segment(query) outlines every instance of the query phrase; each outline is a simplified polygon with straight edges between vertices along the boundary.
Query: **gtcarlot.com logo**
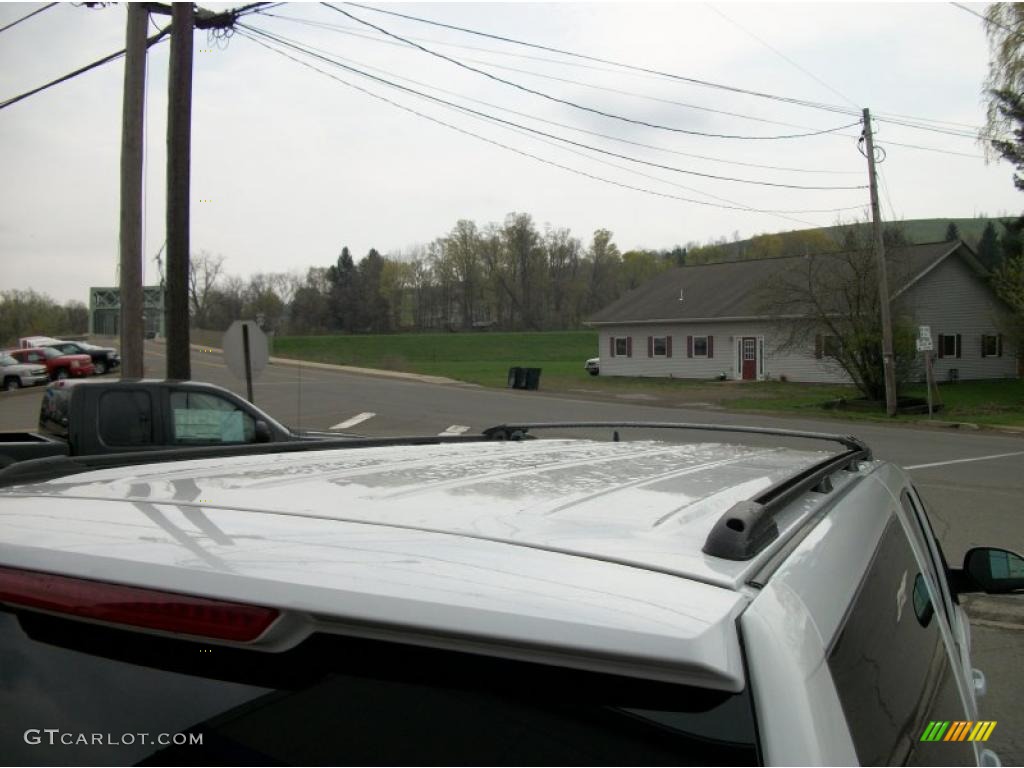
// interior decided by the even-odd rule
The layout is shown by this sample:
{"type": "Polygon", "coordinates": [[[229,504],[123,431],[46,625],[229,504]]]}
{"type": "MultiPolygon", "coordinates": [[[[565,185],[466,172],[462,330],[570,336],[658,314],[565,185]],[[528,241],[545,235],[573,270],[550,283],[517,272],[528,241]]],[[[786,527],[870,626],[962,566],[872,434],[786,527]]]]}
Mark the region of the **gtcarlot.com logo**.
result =
{"type": "Polygon", "coordinates": [[[942,741],[955,742],[970,741],[985,742],[990,737],[997,723],[996,721],[931,721],[921,737],[920,741],[942,741]]]}
{"type": "Polygon", "coordinates": [[[30,745],[101,746],[157,745],[162,746],[201,746],[203,742],[203,734],[169,733],[154,734],[143,732],[117,734],[105,733],[77,733],[55,729],[29,729],[24,732],[24,742],[30,745]]]}

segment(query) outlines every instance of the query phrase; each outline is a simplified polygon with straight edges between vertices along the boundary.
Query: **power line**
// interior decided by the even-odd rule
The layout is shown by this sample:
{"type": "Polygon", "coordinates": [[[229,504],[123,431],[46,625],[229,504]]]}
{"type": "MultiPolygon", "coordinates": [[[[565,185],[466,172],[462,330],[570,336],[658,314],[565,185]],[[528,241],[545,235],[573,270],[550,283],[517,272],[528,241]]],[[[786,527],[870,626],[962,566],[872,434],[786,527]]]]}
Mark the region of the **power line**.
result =
{"type": "MultiPolygon", "coordinates": [[[[464,58],[469,62],[549,80],[666,104],[768,124],[807,130],[813,135],[817,135],[817,129],[807,126],[774,120],[657,97],[641,93],[613,88],[518,68],[472,58],[464,58]]],[[[348,35],[375,43],[407,49],[408,45],[355,31],[350,27],[267,13],[261,15],[299,23],[348,35]]],[[[578,67],[605,72],[617,72],[611,69],[518,54],[473,46],[468,46],[419,38],[410,37],[406,39],[477,51],[578,67]]],[[[664,78],[645,77],[664,81],[664,78]]]]}
{"type": "MultiPolygon", "coordinates": [[[[594,56],[543,45],[441,22],[355,2],[348,1],[344,4],[361,9],[503,42],[613,66],[692,84],[768,99],[799,106],[853,116],[860,114],[860,109],[853,111],[846,107],[791,97],[781,96],[729,85],[689,77],[594,56]]],[[[902,146],[939,152],[943,150],[906,144],[902,146]]],[[[915,117],[910,119],[926,122],[942,123],[946,121],[915,117]]],[[[930,130],[927,126],[907,124],[903,127],[930,130]]],[[[329,3],[321,3],[338,12],[345,13],[329,3]]],[[[967,138],[976,138],[972,135],[954,134],[967,138]]],[[[365,24],[369,24],[346,13],[351,18],[365,24]]],[[[952,151],[948,154],[966,154],[952,151]]],[[[964,155],[974,157],[981,155],[964,155]]]]}
{"type": "Polygon", "coordinates": [[[973,15],[982,20],[988,25],[996,26],[1010,33],[1014,33],[1016,31],[1000,23],[989,20],[986,16],[980,14],[968,7],[957,2],[950,2],[950,4],[968,13],[973,15]]]}
{"type": "MultiPolygon", "coordinates": [[[[746,162],[686,152],[653,145],[574,126],[522,112],[412,79],[363,63],[342,57],[336,53],[304,43],[306,49],[333,57],[337,61],[346,62],[389,77],[426,88],[474,103],[539,122],[596,137],[660,152],[724,164],[786,172],[817,174],[852,175],[862,175],[863,171],[847,171],[824,169],[797,168],[746,162]]],[[[401,45],[373,38],[368,39],[395,45],[401,45]]],[[[267,15],[276,18],[283,18],[272,14],[267,15]]],[[[288,39],[281,36],[282,41],[288,39]]]]}
{"type": "Polygon", "coordinates": [[[1,33],[23,22],[30,18],[47,10],[57,5],[57,2],[50,2],[42,7],[0,28],[0,33],[1,33]]]}
{"type": "Polygon", "coordinates": [[[798,185],[723,176],[694,171],[644,160],[579,142],[477,111],[384,79],[313,52],[288,39],[245,24],[238,24],[243,28],[261,35],[273,41],[324,61],[347,71],[438,103],[449,105],[497,122],[524,130],[537,135],[577,147],[631,162],[664,170],[716,180],[780,188],[823,191],[840,191],[864,189],[864,185],[798,185]]]}
{"type": "MultiPolygon", "coordinates": [[[[697,85],[714,88],[816,109],[850,115],[858,114],[844,107],[766,93],[661,71],[547,46],[440,22],[354,2],[344,2],[347,5],[378,13],[385,14],[430,25],[509,43],[636,71],[697,85]]],[[[335,10],[340,10],[335,7],[324,3],[335,10]]]]}
{"type": "Polygon", "coordinates": [[[447,61],[467,70],[530,94],[577,109],[608,118],[656,129],[689,135],[696,135],[714,138],[751,140],[775,140],[801,138],[829,133],[852,127],[858,123],[849,124],[807,133],[771,136],[755,136],[732,134],[718,134],[696,131],[653,123],[608,112],[550,95],[546,93],[497,76],[484,70],[478,69],[447,55],[434,51],[357,17],[328,3],[321,3],[327,7],[357,22],[433,56],[447,61]]]}
{"type": "MultiPolygon", "coordinates": [[[[615,186],[656,196],[711,207],[775,215],[815,227],[815,223],[793,218],[785,214],[802,213],[806,211],[778,211],[753,208],[746,206],[732,206],[706,202],[660,192],[615,181],[567,166],[493,140],[425,114],[354,84],[268,44],[258,37],[263,36],[273,41],[273,37],[246,25],[241,25],[240,34],[252,41],[303,66],[319,73],[373,98],[432,122],[514,153],[568,172],[615,186]]],[[[831,209],[825,211],[813,211],[833,213],[861,207],[855,207],[831,209]]],[[[402,86],[391,84],[392,87],[405,90],[402,86]]],[[[299,50],[305,54],[323,58],[304,51],[299,50]]],[[[465,110],[457,105],[451,105],[458,109],[465,110]]],[[[282,42],[278,45],[288,45],[282,42]]],[[[342,66],[329,61],[336,66],[342,66]]]]}
{"type": "MultiPolygon", "coordinates": [[[[20,101],[98,67],[120,58],[125,54],[126,50],[122,49],[63,76],[31,90],[0,102],[0,109],[6,108],[20,101]]],[[[170,31],[170,25],[157,34],[147,38],[147,48],[151,47],[162,40],[170,31]]]]}
{"type": "Polygon", "coordinates": [[[737,22],[715,6],[705,2],[705,6],[712,10],[725,20],[752,38],[763,46],[806,75],[859,110],[860,106],[848,97],[802,66],[737,22]]]}

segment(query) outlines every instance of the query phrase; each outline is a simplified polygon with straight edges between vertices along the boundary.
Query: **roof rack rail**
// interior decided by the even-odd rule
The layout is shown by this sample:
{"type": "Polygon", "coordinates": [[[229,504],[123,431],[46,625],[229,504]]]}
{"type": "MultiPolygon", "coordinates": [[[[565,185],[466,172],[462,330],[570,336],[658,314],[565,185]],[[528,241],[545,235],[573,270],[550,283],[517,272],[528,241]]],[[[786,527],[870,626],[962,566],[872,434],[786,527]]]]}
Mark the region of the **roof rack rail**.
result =
{"type": "Polygon", "coordinates": [[[855,436],[806,431],[733,425],[677,422],[627,422],[603,421],[599,422],[552,422],[503,424],[484,429],[483,434],[492,439],[503,440],[513,440],[525,438],[529,430],[583,428],[614,428],[672,429],[743,433],[821,440],[840,443],[849,450],[864,451],[864,460],[870,460],[871,456],[870,448],[855,436]]]}
{"type": "Polygon", "coordinates": [[[523,440],[530,429],[601,428],[634,428],[675,429],[743,433],[822,440],[840,443],[848,450],[816,463],[798,473],[767,488],[750,499],[736,503],[719,518],[708,535],[702,550],[705,554],[725,559],[743,561],[751,559],[777,538],[779,533],[774,516],[795,498],[808,491],[827,493],[832,491],[831,474],[840,470],[857,471],[859,462],[872,460],[871,448],[854,436],[757,427],[687,423],[646,422],[577,422],[573,423],[532,423],[498,425],[485,430],[484,434],[493,439],[523,440]]]}

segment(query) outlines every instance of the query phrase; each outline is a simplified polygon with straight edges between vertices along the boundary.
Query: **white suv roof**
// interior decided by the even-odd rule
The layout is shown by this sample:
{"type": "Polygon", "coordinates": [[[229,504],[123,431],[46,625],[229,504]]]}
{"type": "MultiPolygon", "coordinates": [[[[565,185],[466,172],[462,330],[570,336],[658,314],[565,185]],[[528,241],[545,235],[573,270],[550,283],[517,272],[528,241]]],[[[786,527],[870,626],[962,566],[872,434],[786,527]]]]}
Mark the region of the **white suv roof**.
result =
{"type": "MultiPolygon", "coordinates": [[[[556,658],[560,664],[739,691],[745,679],[734,621],[748,600],[743,584],[777,551],[772,545],[751,560],[737,561],[704,555],[702,547],[715,522],[731,507],[832,454],[723,445],[545,440],[538,441],[396,446],[232,457],[104,469],[0,490],[0,560],[11,566],[280,607],[289,616],[264,643],[279,646],[296,644],[313,631],[341,627],[346,633],[463,648],[514,658],[556,658]]],[[[805,493],[775,518],[785,542],[785,532],[839,494],[805,493]]],[[[837,472],[837,486],[859,473],[837,472]]]]}

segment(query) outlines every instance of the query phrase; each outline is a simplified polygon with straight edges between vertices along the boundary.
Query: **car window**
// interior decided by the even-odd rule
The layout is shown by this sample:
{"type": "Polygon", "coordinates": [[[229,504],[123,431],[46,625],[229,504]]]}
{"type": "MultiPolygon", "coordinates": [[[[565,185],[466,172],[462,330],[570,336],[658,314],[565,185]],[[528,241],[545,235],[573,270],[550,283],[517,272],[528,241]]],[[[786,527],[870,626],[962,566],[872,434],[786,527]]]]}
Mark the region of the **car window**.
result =
{"type": "Polygon", "coordinates": [[[10,764],[321,765],[753,765],[758,761],[749,695],[637,680],[376,641],[316,635],[286,652],[268,653],[146,635],[25,612],[17,614],[0,611],[0,657],[18,662],[4,665],[9,684],[0,686],[0,737],[10,764]],[[113,733],[115,744],[48,743],[45,727],[72,734],[113,733]],[[142,743],[180,734],[185,734],[185,743],[142,743]],[[135,734],[128,744],[121,734],[135,734]]]}
{"type": "Polygon", "coordinates": [[[13,357],[9,355],[2,355],[0,358],[0,365],[7,366],[13,365],[17,365],[18,361],[13,357]]]}
{"type": "Polygon", "coordinates": [[[255,441],[255,423],[253,418],[227,399],[211,393],[199,392],[173,391],[170,398],[173,421],[174,442],[179,443],[246,443],[255,441]]]}
{"type": "Polygon", "coordinates": [[[98,413],[100,438],[108,446],[127,447],[149,445],[154,443],[153,426],[153,411],[151,394],[144,390],[117,390],[104,393],[100,396],[98,413]]]}
{"type": "Polygon", "coordinates": [[[974,763],[973,745],[968,742],[924,742],[920,740],[930,721],[969,721],[960,694],[957,679],[936,613],[930,585],[921,570],[901,523],[893,515],[885,529],[871,563],[829,651],[828,662],[861,765],[974,763]]]}
{"type": "Polygon", "coordinates": [[[69,421],[69,406],[71,395],[71,390],[67,388],[55,388],[47,387],[43,395],[40,408],[39,426],[41,430],[60,438],[67,439],[69,435],[68,425],[69,421]]]}
{"type": "Polygon", "coordinates": [[[51,348],[47,348],[35,354],[42,354],[46,358],[52,359],[60,357],[61,353],[57,350],[51,348]]]}

